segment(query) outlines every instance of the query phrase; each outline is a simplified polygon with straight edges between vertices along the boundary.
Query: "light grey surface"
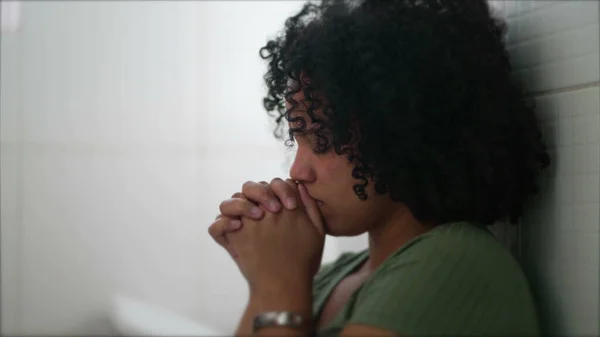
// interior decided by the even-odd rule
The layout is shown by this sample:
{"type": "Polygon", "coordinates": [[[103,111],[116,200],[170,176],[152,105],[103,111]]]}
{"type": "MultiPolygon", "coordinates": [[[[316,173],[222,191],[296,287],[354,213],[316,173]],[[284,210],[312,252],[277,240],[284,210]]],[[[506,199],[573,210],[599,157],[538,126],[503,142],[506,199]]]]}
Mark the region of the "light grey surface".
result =
{"type": "Polygon", "coordinates": [[[547,332],[560,335],[599,335],[600,265],[600,186],[599,182],[600,160],[600,137],[599,38],[599,1],[492,1],[508,19],[509,33],[508,44],[514,71],[514,78],[522,82],[537,104],[545,138],[551,153],[552,165],[541,179],[542,194],[533,200],[522,223],[520,248],[523,262],[541,306],[542,321],[547,332]]]}

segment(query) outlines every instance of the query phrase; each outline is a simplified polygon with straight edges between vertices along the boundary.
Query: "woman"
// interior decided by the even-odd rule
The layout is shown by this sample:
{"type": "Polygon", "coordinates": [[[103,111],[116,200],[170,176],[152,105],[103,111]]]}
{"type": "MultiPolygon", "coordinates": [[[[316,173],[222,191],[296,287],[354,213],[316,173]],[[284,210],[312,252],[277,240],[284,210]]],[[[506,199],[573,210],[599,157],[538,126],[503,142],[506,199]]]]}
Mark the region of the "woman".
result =
{"type": "Polygon", "coordinates": [[[510,62],[503,42],[504,26],[484,0],[412,0],[380,1],[366,0],[361,2],[325,1],[320,4],[306,4],[298,14],[287,19],[283,33],[261,49],[261,56],[268,61],[266,110],[274,113],[278,126],[275,134],[282,138],[287,125],[288,145],[298,147],[288,180],[244,184],[241,191],[219,205],[221,213],[208,232],[230,252],[250,285],[250,299],[236,335],[321,336],[380,335],[405,337],[442,335],[519,336],[540,334],[535,307],[527,280],[511,253],[493,238],[485,226],[500,221],[518,222],[528,197],[537,192],[536,175],[550,163],[533,110],[510,78],[510,62]],[[342,254],[335,262],[320,267],[325,235],[352,236],[369,234],[369,248],[363,252],[342,254]]]}

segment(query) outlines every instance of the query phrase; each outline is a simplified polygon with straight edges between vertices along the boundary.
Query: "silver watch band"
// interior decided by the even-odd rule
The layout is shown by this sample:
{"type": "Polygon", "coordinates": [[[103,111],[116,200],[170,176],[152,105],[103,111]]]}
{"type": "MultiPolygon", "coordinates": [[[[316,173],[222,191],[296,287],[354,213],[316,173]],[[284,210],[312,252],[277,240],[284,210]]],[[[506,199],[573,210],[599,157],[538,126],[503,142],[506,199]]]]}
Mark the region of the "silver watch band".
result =
{"type": "Polygon", "coordinates": [[[262,328],[267,327],[280,326],[282,327],[299,328],[301,327],[304,321],[301,315],[291,312],[284,312],[265,312],[259,314],[254,317],[253,326],[253,332],[255,332],[262,328]]]}

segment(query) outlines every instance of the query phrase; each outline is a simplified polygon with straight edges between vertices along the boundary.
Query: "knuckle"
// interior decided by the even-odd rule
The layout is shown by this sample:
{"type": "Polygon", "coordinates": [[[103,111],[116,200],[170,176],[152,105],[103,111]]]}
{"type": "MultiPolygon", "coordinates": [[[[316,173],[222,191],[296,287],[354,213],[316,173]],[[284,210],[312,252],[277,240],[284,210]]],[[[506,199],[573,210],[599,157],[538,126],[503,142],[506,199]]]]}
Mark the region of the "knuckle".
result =
{"type": "Polygon", "coordinates": [[[248,182],[243,185],[242,191],[243,197],[241,198],[245,200],[258,201],[263,201],[269,197],[271,193],[270,189],[267,185],[263,185],[259,183],[252,182],[248,182]]]}
{"type": "Polygon", "coordinates": [[[261,201],[265,201],[269,199],[271,199],[273,193],[272,192],[271,188],[264,186],[262,186],[264,187],[258,190],[257,191],[257,197],[261,199],[261,201]]]}
{"type": "Polygon", "coordinates": [[[243,193],[241,192],[237,192],[235,193],[231,196],[232,200],[233,198],[237,198],[244,199],[245,197],[243,193]]]}
{"type": "Polygon", "coordinates": [[[235,204],[235,208],[237,213],[240,215],[241,215],[248,209],[252,207],[252,204],[249,202],[245,200],[240,200],[239,202],[235,204]]]}
{"type": "Polygon", "coordinates": [[[222,201],[219,205],[219,210],[221,213],[222,214],[226,213],[228,207],[231,202],[231,199],[229,199],[222,201]]]}
{"type": "Polygon", "coordinates": [[[218,244],[223,245],[224,241],[226,241],[225,237],[226,233],[225,227],[226,223],[227,222],[225,218],[219,218],[221,219],[215,221],[209,226],[208,231],[213,240],[217,242],[218,244]]]}
{"type": "Polygon", "coordinates": [[[230,199],[223,202],[220,208],[222,215],[222,219],[224,218],[231,219],[231,217],[236,217],[242,214],[245,209],[246,209],[248,201],[241,199],[230,199]]]}
{"type": "Polygon", "coordinates": [[[277,178],[273,178],[271,181],[271,184],[276,184],[284,181],[280,178],[276,177],[277,178]]]}
{"type": "Polygon", "coordinates": [[[255,183],[252,181],[246,181],[242,186],[242,193],[243,193],[247,190],[252,188],[252,187],[255,183]]]}
{"type": "Polygon", "coordinates": [[[278,196],[282,196],[287,194],[290,193],[291,189],[289,185],[286,182],[279,178],[274,178],[271,184],[271,188],[274,193],[278,196]]]}
{"type": "Polygon", "coordinates": [[[208,232],[213,238],[216,237],[219,230],[219,224],[220,220],[215,220],[208,228],[208,232]]]}

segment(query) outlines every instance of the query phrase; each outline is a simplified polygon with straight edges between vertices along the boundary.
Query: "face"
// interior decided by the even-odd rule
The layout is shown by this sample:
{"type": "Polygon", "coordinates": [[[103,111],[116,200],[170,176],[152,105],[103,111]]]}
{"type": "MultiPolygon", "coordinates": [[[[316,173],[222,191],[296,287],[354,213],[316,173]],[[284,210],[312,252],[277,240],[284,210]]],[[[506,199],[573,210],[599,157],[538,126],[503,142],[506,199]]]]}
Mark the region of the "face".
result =
{"type": "Polygon", "coordinates": [[[292,98],[300,103],[297,110],[293,112],[292,116],[302,116],[306,122],[306,133],[295,135],[295,142],[296,154],[290,170],[290,178],[304,184],[312,198],[317,200],[326,224],[326,228],[329,235],[338,236],[356,236],[371,230],[386,220],[399,205],[391,200],[388,195],[376,195],[372,181],[370,181],[365,190],[368,197],[365,201],[360,200],[354,192],[353,186],[361,181],[352,178],[353,166],[348,162],[347,158],[336,154],[333,150],[323,154],[318,154],[314,152],[316,138],[311,132],[312,125],[308,116],[303,108],[303,93],[298,93],[292,98]]]}

